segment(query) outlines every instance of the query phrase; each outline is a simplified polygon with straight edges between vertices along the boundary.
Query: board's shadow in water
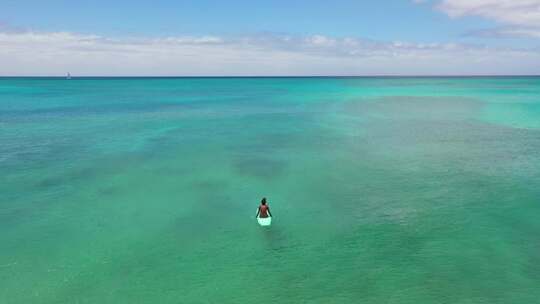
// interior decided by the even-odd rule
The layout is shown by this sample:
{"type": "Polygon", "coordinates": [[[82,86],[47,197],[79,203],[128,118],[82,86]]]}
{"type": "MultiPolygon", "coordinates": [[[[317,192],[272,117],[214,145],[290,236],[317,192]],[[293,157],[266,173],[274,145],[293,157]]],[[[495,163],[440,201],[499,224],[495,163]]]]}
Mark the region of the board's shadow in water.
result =
{"type": "Polygon", "coordinates": [[[283,227],[278,224],[272,224],[272,226],[266,227],[259,227],[260,236],[263,240],[264,245],[266,250],[273,256],[278,257],[289,252],[296,247],[296,243],[291,241],[291,238],[287,234],[283,227]]]}

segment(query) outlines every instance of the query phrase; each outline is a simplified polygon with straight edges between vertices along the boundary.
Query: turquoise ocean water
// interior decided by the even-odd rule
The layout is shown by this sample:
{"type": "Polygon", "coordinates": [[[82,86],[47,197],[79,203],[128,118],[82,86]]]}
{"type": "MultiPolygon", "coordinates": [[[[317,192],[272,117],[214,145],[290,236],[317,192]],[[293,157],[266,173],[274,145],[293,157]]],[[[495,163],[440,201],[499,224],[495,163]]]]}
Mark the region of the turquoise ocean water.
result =
{"type": "Polygon", "coordinates": [[[0,78],[0,303],[483,303],[540,303],[540,77],[500,77],[496,78],[164,78],[106,79],[0,78]],[[266,195],[275,218],[269,230],[258,226],[254,217],[259,200],[266,195]]]}

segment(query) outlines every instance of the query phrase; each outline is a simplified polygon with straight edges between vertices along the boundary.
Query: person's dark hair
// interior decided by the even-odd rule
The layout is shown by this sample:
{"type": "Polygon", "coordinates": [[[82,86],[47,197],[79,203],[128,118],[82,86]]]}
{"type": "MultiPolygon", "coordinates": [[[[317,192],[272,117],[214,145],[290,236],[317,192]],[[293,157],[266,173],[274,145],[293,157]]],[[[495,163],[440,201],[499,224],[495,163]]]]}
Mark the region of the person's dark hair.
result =
{"type": "Polygon", "coordinates": [[[262,198],[261,203],[264,205],[266,205],[266,198],[262,198]]]}

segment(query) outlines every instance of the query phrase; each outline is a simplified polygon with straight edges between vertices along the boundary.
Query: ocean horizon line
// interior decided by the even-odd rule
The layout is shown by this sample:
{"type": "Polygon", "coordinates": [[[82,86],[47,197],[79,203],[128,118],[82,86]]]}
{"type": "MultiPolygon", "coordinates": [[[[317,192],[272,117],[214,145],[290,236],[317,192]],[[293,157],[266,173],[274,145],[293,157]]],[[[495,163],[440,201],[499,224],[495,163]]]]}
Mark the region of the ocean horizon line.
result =
{"type": "Polygon", "coordinates": [[[44,76],[0,76],[0,79],[27,78],[42,79],[112,79],[124,78],[139,79],[147,79],[151,78],[160,79],[197,78],[268,78],[495,78],[518,77],[540,77],[540,74],[504,75],[483,75],[479,74],[477,75],[276,75],[272,76],[258,75],[243,75],[239,76],[231,75],[223,75],[219,76],[215,75],[190,76],[186,75],[166,76],[156,76],[148,75],[128,76],[124,75],[106,76],[92,75],[78,76],[70,75],[69,77],[65,76],[50,75],[44,76]]]}

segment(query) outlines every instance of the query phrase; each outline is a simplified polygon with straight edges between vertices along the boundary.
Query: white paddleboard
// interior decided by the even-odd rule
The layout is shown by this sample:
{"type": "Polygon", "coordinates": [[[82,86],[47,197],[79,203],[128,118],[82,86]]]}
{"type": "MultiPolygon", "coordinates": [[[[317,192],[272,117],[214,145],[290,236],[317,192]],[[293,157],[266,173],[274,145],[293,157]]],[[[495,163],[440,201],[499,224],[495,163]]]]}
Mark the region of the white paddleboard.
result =
{"type": "MultiPolygon", "coordinates": [[[[257,222],[258,220],[259,225],[264,226],[270,226],[271,224],[271,219],[272,219],[271,217],[263,218],[257,217],[257,222]]],[[[258,208],[257,211],[258,213],[258,208]]]]}

